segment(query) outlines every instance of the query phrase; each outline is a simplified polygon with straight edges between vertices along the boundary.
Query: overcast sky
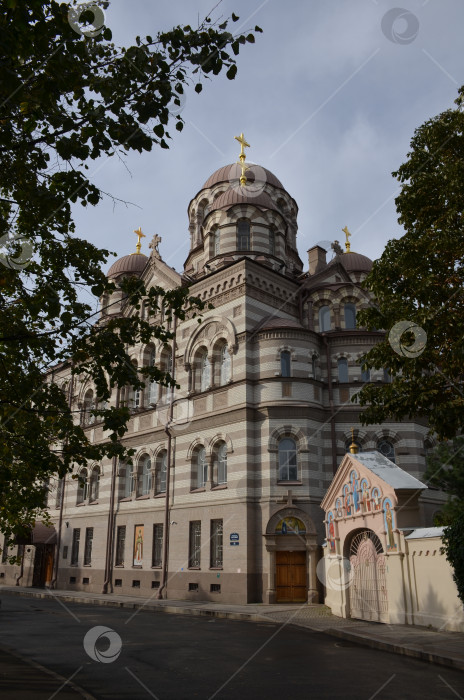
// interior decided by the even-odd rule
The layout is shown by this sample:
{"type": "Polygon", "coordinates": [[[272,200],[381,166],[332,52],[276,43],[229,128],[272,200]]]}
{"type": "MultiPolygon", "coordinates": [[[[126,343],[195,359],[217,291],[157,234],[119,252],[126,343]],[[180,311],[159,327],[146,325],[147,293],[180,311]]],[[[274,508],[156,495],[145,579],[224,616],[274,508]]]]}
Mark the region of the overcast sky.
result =
{"type": "MultiPolygon", "coordinates": [[[[238,14],[241,21],[232,26],[242,32],[258,24],[263,30],[254,45],[249,44],[240,51],[236,80],[230,82],[224,75],[205,81],[202,94],[188,92],[182,115],[186,123],[182,133],[169,129],[174,137],[169,151],[158,148],[146,155],[130,154],[125,165],[113,158],[94,165],[93,180],[104,190],[137,206],[115,205],[109,198],[97,207],[74,208],[78,235],[123,255],[135,251],[136,236],[132,231],[140,226],[147,235],[142,251],[148,253],[148,242],[155,232],[162,236],[160,251],[166,261],[181,272],[189,244],[187,205],[213,171],[238,159],[239,147],[233,137],[243,131],[250,145],[247,158],[273,171],[299,206],[298,248],[307,269],[307,249],[321,240],[343,240],[342,228],[347,225],[352,233],[352,250],[377,258],[390,238],[401,236],[394,203],[398,185],[391,174],[405,159],[415,127],[451,106],[464,79],[464,3],[460,0],[408,0],[396,14],[385,14],[403,0],[223,0],[214,16],[238,14]]],[[[194,25],[211,10],[214,0],[138,0],[134,2],[112,0],[105,17],[117,45],[131,45],[137,35],[153,35],[180,23],[194,25]]]]}

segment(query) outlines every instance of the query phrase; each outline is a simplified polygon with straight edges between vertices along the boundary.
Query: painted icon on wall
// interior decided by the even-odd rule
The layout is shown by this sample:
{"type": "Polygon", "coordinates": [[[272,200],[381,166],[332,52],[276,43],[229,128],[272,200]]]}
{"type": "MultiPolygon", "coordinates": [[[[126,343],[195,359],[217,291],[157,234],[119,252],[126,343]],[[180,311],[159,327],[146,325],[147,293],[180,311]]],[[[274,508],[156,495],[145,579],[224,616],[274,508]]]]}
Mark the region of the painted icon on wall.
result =
{"type": "Polygon", "coordinates": [[[387,550],[393,550],[397,548],[394,538],[395,520],[392,502],[389,498],[385,498],[383,504],[385,525],[387,536],[387,550]]]}
{"type": "Polygon", "coordinates": [[[351,502],[351,497],[349,492],[350,488],[348,484],[345,484],[344,488],[343,489],[343,499],[345,510],[346,516],[351,516],[352,511],[351,502]]]}
{"type": "Polygon", "coordinates": [[[278,522],[275,530],[276,534],[306,534],[306,529],[304,523],[299,519],[295,517],[286,517],[278,522]]]}
{"type": "Polygon", "coordinates": [[[329,549],[331,553],[335,553],[335,534],[334,515],[332,511],[329,511],[327,518],[327,540],[329,545],[329,549]]]}
{"type": "Polygon", "coordinates": [[[134,529],[134,547],[133,566],[142,566],[143,562],[144,525],[136,525],[134,529]]]}
{"type": "Polygon", "coordinates": [[[353,502],[354,512],[359,512],[360,508],[359,496],[358,489],[359,487],[358,483],[357,474],[354,469],[350,474],[350,480],[351,490],[353,497],[353,502]]]}
{"type": "Polygon", "coordinates": [[[373,511],[377,511],[381,509],[381,497],[380,490],[376,487],[372,489],[372,497],[373,511]]]}
{"type": "Polygon", "coordinates": [[[342,502],[340,498],[337,498],[335,504],[336,517],[339,518],[343,517],[342,504],[342,502]]]}
{"type": "Polygon", "coordinates": [[[369,496],[369,488],[367,479],[363,478],[360,483],[362,509],[364,513],[371,511],[371,504],[369,496]]]}

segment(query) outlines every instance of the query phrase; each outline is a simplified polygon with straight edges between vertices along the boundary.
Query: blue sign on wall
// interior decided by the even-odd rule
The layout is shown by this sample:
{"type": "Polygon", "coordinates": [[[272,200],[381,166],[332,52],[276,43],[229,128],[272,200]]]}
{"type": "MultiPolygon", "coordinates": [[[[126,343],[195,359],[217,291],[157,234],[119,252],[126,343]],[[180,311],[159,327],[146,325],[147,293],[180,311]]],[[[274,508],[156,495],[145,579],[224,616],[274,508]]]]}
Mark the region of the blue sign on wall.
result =
{"type": "Polygon", "coordinates": [[[230,540],[233,541],[238,541],[239,539],[239,534],[237,533],[231,533],[230,536],[230,540]]]}

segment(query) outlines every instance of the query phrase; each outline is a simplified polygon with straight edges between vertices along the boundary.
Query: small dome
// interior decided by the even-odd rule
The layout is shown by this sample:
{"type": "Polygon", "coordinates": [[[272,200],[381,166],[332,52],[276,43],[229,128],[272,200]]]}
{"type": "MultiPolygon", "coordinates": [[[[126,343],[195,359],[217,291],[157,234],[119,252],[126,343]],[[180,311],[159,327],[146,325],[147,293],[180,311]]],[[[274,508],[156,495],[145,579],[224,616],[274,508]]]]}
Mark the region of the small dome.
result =
{"type": "Polygon", "coordinates": [[[268,209],[279,211],[279,210],[265,191],[255,192],[251,189],[249,194],[248,194],[246,185],[228,189],[216,198],[211,205],[210,212],[223,208],[229,208],[234,205],[240,203],[251,204],[268,209]]]}
{"type": "Polygon", "coordinates": [[[359,253],[350,252],[337,255],[333,259],[328,265],[332,265],[336,262],[340,262],[346,270],[348,272],[369,272],[372,268],[373,263],[371,259],[359,253]]]}
{"type": "Polygon", "coordinates": [[[107,273],[107,277],[115,277],[124,274],[140,274],[146,266],[148,259],[144,254],[138,253],[127,255],[115,261],[108,271],[107,273]]]}
{"type": "MultiPolygon", "coordinates": [[[[201,189],[206,189],[223,182],[231,182],[237,180],[241,174],[240,164],[234,163],[222,167],[217,170],[210,176],[201,189]]],[[[254,180],[255,177],[259,180],[266,178],[264,181],[277,188],[284,189],[283,185],[273,173],[265,168],[256,164],[248,163],[250,171],[245,173],[249,181],[254,180]],[[256,165],[255,171],[253,174],[253,165],[256,165]]]]}

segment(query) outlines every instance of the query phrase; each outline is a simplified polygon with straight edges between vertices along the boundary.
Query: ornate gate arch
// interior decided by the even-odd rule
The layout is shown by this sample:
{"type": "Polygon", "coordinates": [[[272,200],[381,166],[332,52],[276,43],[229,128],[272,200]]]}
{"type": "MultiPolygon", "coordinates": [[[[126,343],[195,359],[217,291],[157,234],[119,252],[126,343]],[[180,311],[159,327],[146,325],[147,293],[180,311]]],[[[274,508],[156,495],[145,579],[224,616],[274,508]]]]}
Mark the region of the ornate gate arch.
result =
{"type": "Polygon", "coordinates": [[[366,529],[354,535],[350,544],[349,556],[352,573],[351,584],[349,588],[350,610],[351,617],[372,621],[388,622],[388,602],[386,580],[386,562],[382,545],[377,535],[371,530],[366,529]]]}

